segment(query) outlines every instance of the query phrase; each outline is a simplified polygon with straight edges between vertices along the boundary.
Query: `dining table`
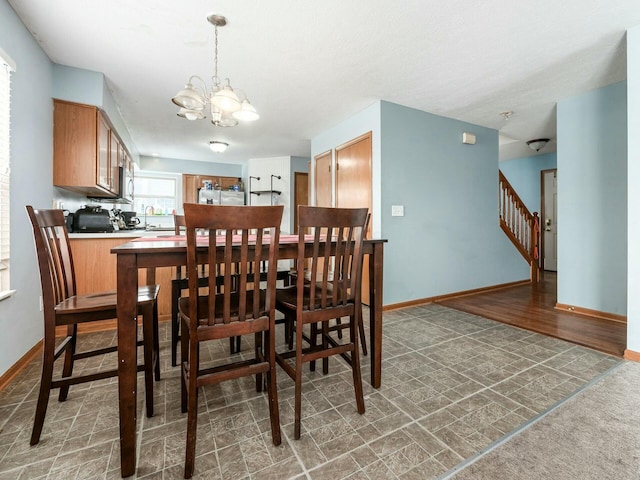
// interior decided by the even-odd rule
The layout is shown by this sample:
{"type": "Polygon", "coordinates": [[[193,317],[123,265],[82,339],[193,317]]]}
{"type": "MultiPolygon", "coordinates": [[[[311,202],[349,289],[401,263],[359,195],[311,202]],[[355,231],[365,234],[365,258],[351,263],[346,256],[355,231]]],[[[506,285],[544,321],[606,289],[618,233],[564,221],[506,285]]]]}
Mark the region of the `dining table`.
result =
{"type": "MultiPolygon", "coordinates": [[[[136,460],[137,350],[136,346],[137,330],[137,309],[138,269],[147,269],[147,283],[154,283],[155,268],[186,265],[187,242],[185,236],[160,236],[158,237],[142,237],[112,248],[111,253],[117,256],[117,325],[119,416],[121,468],[121,477],[127,477],[133,475],[136,469],[136,460]]],[[[370,347],[369,355],[371,364],[370,381],[373,388],[379,388],[381,383],[382,313],[383,289],[383,258],[385,239],[365,239],[363,247],[364,254],[369,257],[368,268],[370,347]]],[[[295,235],[280,235],[278,256],[279,260],[297,258],[299,237],[295,235]]],[[[207,242],[203,242],[200,254],[206,255],[207,242]]]]}

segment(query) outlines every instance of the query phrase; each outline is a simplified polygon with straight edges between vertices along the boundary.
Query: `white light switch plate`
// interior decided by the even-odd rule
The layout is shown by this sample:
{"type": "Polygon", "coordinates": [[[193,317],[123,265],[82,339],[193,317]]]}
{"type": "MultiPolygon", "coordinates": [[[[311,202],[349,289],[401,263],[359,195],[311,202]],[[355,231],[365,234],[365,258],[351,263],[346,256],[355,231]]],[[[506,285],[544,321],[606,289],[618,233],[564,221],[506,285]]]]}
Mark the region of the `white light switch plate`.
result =
{"type": "Polygon", "coordinates": [[[402,205],[392,205],[391,214],[393,216],[404,216],[404,206],[402,205]]]}

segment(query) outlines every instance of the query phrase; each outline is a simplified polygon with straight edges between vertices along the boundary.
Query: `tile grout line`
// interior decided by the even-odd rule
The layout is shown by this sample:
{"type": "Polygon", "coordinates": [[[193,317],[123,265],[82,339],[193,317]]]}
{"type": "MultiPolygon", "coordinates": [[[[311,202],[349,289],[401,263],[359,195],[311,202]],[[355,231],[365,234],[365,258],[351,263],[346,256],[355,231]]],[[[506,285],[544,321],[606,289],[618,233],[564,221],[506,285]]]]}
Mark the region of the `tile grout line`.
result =
{"type": "Polygon", "coordinates": [[[526,422],[511,432],[497,440],[438,477],[434,480],[446,480],[451,479],[455,475],[474,463],[500,446],[504,444],[542,419],[555,410],[611,374],[622,366],[624,361],[611,367],[606,371],[600,374],[579,388],[575,391],[557,402],[547,409],[526,422]]]}

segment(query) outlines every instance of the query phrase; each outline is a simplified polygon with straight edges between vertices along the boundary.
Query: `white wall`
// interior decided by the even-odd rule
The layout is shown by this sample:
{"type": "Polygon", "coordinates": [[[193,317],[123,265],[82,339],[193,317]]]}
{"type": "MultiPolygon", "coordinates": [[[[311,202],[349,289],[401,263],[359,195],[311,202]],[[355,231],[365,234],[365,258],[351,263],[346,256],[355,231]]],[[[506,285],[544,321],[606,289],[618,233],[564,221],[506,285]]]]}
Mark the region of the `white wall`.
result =
{"type": "Polygon", "coordinates": [[[287,234],[291,233],[291,221],[292,216],[291,207],[291,190],[292,180],[290,164],[292,160],[290,156],[252,159],[248,161],[248,177],[245,185],[245,189],[248,194],[248,203],[252,205],[284,205],[284,210],[281,225],[281,234],[287,234]],[[259,191],[266,192],[273,189],[282,193],[278,194],[262,193],[260,195],[250,193],[259,191]],[[282,178],[272,178],[272,175],[278,176],[282,178]],[[259,180],[251,177],[259,177],[259,180]]]}

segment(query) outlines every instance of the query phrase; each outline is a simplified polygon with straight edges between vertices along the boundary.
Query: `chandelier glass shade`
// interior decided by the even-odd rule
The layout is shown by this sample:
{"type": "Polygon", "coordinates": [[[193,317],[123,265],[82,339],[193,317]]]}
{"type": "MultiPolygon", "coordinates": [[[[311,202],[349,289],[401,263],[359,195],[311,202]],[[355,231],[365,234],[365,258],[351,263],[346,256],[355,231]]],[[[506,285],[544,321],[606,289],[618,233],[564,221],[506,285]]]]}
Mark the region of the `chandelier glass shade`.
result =
{"type": "Polygon", "coordinates": [[[243,91],[233,89],[228,78],[222,81],[218,75],[218,28],[226,25],[227,21],[224,16],[212,14],[206,18],[215,28],[214,73],[212,80],[212,85],[208,88],[206,82],[200,77],[196,75],[191,76],[184,88],[172,98],[172,102],[180,108],[177,115],[188,120],[200,120],[206,118],[206,108],[208,104],[212,122],[215,126],[224,127],[238,126],[239,121],[254,121],[258,119],[259,115],[243,91]],[[238,95],[237,91],[242,93],[242,100],[238,95]]]}

